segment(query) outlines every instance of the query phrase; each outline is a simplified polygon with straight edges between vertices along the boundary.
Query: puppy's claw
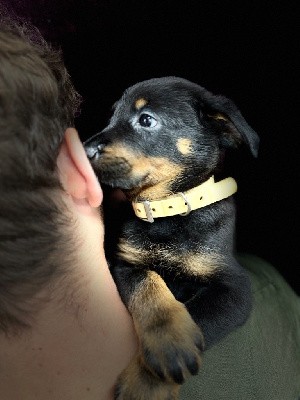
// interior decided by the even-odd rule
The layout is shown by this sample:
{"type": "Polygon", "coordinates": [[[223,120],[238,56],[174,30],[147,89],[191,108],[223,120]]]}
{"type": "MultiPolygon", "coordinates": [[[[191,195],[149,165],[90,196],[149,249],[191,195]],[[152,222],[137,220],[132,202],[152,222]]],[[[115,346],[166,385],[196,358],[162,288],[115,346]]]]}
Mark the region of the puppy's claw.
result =
{"type": "Polygon", "coordinates": [[[204,353],[203,352],[205,348],[205,346],[204,339],[202,333],[201,334],[197,334],[195,339],[194,342],[197,348],[199,349],[200,353],[204,353]]]}
{"type": "Polygon", "coordinates": [[[164,382],[160,379],[156,377],[148,370],[145,367],[138,356],[137,356],[121,374],[115,388],[114,396],[114,400],[179,400],[179,387],[177,384],[164,382]]]}
{"type": "Polygon", "coordinates": [[[184,375],[182,369],[177,360],[176,359],[171,369],[170,367],[170,369],[169,373],[172,378],[173,381],[178,384],[182,384],[184,381],[184,375]]]}

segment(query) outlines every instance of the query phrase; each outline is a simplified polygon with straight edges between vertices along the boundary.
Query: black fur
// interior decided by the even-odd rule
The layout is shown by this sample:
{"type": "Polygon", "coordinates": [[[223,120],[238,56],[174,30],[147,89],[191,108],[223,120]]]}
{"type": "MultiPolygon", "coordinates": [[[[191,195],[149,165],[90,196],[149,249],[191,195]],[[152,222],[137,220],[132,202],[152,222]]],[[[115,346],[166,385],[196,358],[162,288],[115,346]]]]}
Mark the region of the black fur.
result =
{"type": "MultiPolygon", "coordinates": [[[[101,182],[106,185],[123,190],[128,200],[154,200],[164,196],[168,192],[174,193],[186,191],[206,181],[210,176],[222,174],[222,165],[226,151],[241,146],[247,146],[256,158],[259,140],[257,135],[247,123],[233,102],[224,96],[216,96],[197,84],[175,77],[165,77],[141,82],[127,89],[120,100],[114,105],[114,112],[108,127],[85,142],[86,151],[101,182]],[[180,143],[189,144],[182,150],[180,143]],[[178,168],[178,175],[172,173],[178,168]]],[[[117,233],[108,226],[106,240],[111,269],[122,299],[129,308],[134,320],[139,325],[140,342],[143,343],[143,335],[154,329],[165,337],[171,326],[168,320],[173,315],[170,307],[165,309],[163,303],[154,299],[156,288],[152,293],[149,287],[151,270],[160,276],[178,301],[183,303],[203,334],[205,350],[246,321],[251,309],[251,290],[249,278],[234,256],[235,208],[233,198],[231,197],[193,211],[189,215],[158,218],[151,224],[136,217],[129,203],[123,205],[127,212],[113,209],[113,214],[118,223],[118,237],[127,248],[120,251],[112,245],[113,236],[117,233]],[[183,261],[192,255],[199,256],[199,273],[194,265],[190,273],[183,261]],[[145,292],[144,303],[136,307],[141,287],[145,292]],[[153,318],[153,322],[142,322],[143,309],[149,311],[149,319],[153,318]],[[153,302],[157,311],[150,312],[153,302]]],[[[182,383],[188,371],[194,375],[198,370],[195,356],[198,350],[190,353],[183,350],[180,360],[180,342],[173,350],[163,349],[168,355],[170,361],[157,360],[148,347],[141,351],[145,365],[152,359],[149,369],[160,378],[182,383]]],[[[197,334],[193,339],[196,348],[202,351],[203,343],[197,334]]],[[[131,398],[125,386],[123,396],[118,384],[119,398],[131,398]]]]}

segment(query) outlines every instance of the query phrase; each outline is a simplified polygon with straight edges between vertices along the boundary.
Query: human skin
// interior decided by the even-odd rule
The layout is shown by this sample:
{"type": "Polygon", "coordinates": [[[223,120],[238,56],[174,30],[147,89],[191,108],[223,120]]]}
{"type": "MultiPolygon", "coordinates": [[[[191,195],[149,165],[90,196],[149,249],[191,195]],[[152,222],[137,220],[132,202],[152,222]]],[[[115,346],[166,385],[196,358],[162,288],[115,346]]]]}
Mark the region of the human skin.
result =
{"type": "Polygon", "coordinates": [[[113,387],[120,372],[126,367],[136,350],[136,339],[131,318],[120,299],[105,258],[103,245],[104,229],[99,207],[102,201],[102,190],[87,159],[78,135],[74,129],[69,128],[66,132],[64,141],[60,149],[57,163],[61,181],[65,190],[58,193],[66,203],[76,224],[75,236],[78,240],[78,246],[75,250],[77,261],[70,279],[62,279],[51,283],[40,291],[38,298],[47,300],[32,319],[32,329],[22,331],[18,336],[6,336],[0,333],[0,400],[111,400],[113,396],[113,387]],[[69,300],[64,302],[64,295],[69,300]]]}

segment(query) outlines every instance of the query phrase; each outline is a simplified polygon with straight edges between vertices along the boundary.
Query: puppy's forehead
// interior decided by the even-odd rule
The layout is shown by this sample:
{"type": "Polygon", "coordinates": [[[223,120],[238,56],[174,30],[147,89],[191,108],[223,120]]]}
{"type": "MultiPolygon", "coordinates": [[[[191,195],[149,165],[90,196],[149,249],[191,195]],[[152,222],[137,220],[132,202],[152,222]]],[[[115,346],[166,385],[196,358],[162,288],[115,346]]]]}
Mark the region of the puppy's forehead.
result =
{"type": "Polygon", "coordinates": [[[136,86],[131,90],[125,93],[124,99],[124,103],[131,108],[132,111],[139,111],[145,108],[156,109],[162,107],[173,105],[179,103],[183,104],[188,102],[190,99],[190,93],[182,89],[181,90],[175,89],[170,85],[164,85],[164,87],[160,87],[156,85],[150,85],[147,87],[140,86],[140,88],[136,86]]]}
{"type": "Polygon", "coordinates": [[[164,78],[155,78],[140,82],[126,89],[121,98],[115,105],[115,116],[124,117],[124,113],[139,113],[145,108],[157,112],[164,113],[167,109],[169,114],[176,114],[176,110],[188,109],[189,112],[194,101],[195,85],[190,82],[180,78],[170,77],[164,78]]]}

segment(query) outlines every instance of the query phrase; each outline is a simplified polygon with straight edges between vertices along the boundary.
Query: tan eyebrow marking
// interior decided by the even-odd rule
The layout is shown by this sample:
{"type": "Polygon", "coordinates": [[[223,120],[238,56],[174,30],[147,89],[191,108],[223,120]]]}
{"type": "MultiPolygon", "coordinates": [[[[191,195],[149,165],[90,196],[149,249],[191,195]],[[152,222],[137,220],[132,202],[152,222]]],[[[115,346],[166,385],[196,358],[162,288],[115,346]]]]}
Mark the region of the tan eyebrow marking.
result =
{"type": "Polygon", "coordinates": [[[181,154],[186,155],[190,153],[191,153],[192,149],[192,142],[190,139],[186,138],[179,138],[176,144],[177,148],[181,154]]]}
{"type": "Polygon", "coordinates": [[[135,107],[138,111],[139,110],[143,107],[148,103],[146,99],[142,98],[140,98],[136,100],[135,103],[135,107]]]}

